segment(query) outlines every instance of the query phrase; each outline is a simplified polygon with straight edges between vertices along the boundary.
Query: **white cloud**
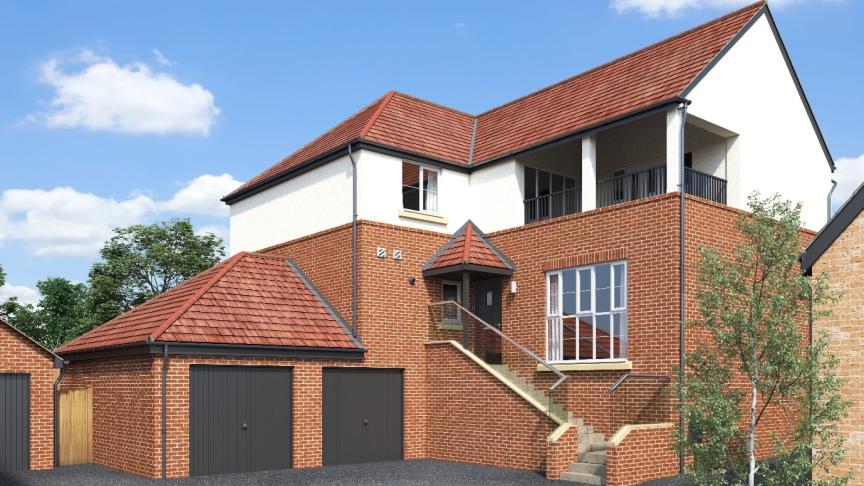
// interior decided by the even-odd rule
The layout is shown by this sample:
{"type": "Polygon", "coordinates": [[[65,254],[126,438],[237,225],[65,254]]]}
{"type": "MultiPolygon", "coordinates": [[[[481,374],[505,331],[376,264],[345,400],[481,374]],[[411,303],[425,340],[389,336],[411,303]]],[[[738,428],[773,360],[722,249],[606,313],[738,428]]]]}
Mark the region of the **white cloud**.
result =
{"type": "MultiPolygon", "coordinates": [[[[58,187],[50,190],[32,189],[13,189],[0,192],[0,242],[21,241],[31,253],[37,255],[63,255],[86,256],[95,255],[116,227],[136,224],[161,217],[198,215],[223,217],[227,215],[227,207],[218,199],[241,184],[228,173],[218,176],[205,174],[194,179],[186,184],[166,201],[158,201],[143,195],[133,195],[121,200],[78,191],[70,187],[58,187]]],[[[202,228],[220,236],[228,235],[224,226],[212,225],[202,228]]]]}
{"type": "Polygon", "coordinates": [[[832,206],[834,210],[839,209],[849,198],[853,193],[864,181],[864,154],[857,157],[845,157],[835,160],[836,170],[833,177],[839,184],[832,195],[832,206]]]}
{"type": "Polygon", "coordinates": [[[7,300],[9,298],[16,297],[19,303],[36,305],[39,300],[39,292],[36,290],[26,286],[22,286],[6,284],[0,288],[0,302],[7,300]]]}
{"type": "Polygon", "coordinates": [[[171,60],[169,60],[160,50],[153,48],[152,52],[157,63],[163,66],[168,67],[172,66],[177,63],[171,60]]]}
{"type": "Polygon", "coordinates": [[[39,80],[55,89],[48,110],[30,117],[54,128],[72,128],[81,127],[94,130],[140,134],[161,134],[178,133],[207,135],[221,110],[215,105],[213,94],[198,83],[183,84],[168,73],[154,71],[149,65],[139,62],[121,65],[109,58],[101,57],[90,51],[82,51],[73,60],[49,59],[39,66],[39,80]]]}
{"type": "MultiPolygon", "coordinates": [[[[228,227],[224,225],[204,225],[196,230],[196,234],[202,235],[207,233],[212,234],[225,240],[229,239],[228,238],[229,234],[228,227]]],[[[227,240],[226,244],[227,247],[227,240]]]]}
{"type": "Polygon", "coordinates": [[[198,177],[190,181],[175,194],[173,198],[160,204],[160,210],[216,216],[227,216],[229,207],[220,201],[221,197],[231,192],[242,184],[228,173],[217,176],[206,174],[198,177]]]}
{"type": "MultiPolygon", "coordinates": [[[[636,9],[651,18],[680,15],[683,11],[708,8],[723,9],[729,9],[741,7],[753,3],[753,0],[611,0],[610,7],[621,13],[636,9]]],[[[774,0],[770,3],[772,8],[805,1],[806,0],[774,0]]]]}

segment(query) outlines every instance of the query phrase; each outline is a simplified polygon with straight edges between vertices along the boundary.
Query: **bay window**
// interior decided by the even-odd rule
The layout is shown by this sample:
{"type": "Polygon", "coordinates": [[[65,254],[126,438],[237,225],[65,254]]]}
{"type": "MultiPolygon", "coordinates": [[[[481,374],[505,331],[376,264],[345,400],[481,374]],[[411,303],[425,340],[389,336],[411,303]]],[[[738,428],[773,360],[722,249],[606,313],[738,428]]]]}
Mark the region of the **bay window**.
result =
{"type": "Polygon", "coordinates": [[[627,262],[612,262],[547,272],[547,359],[552,362],[625,360],[627,356],[627,262]]]}

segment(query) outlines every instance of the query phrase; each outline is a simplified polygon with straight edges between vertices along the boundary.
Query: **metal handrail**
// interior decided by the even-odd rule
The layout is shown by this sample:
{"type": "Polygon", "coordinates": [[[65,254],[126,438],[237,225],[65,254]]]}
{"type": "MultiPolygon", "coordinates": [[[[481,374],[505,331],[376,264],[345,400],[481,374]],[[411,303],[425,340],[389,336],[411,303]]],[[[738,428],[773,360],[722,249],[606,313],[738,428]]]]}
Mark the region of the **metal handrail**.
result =
{"type": "Polygon", "coordinates": [[[670,378],[666,375],[654,374],[642,374],[624,373],[608,391],[610,395],[618,388],[623,385],[625,381],[631,378],[638,379],[659,379],[667,382],[670,378]]]}
{"type": "Polygon", "coordinates": [[[460,309],[473,318],[502,337],[539,363],[557,375],[559,379],[547,389],[551,392],[569,377],[565,374],[505,334],[496,327],[488,323],[466,308],[454,301],[442,301],[428,304],[430,307],[448,305],[453,305],[460,309]]]}

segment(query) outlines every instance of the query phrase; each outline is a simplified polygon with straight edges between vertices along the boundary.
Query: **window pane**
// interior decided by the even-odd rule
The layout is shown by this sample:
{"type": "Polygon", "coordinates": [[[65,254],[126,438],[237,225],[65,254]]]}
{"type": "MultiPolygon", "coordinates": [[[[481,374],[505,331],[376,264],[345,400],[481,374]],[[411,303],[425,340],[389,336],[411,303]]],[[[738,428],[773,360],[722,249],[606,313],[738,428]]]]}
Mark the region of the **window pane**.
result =
{"type": "Polygon", "coordinates": [[[614,333],[614,358],[627,358],[627,317],[626,313],[618,313],[613,315],[614,333]]]}
{"type": "Polygon", "coordinates": [[[589,269],[579,270],[579,308],[580,312],[590,311],[592,307],[591,298],[592,291],[591,276],[591,272],[589,269]]]}
{"type": "Polygon", "coordinates": [[[422,172],[424,178],[423,189],[423,204],[422,209],[426,211],[437,212],[437,182],[438,172],[431,170],[423,169],[422,172]]]}
{"type": "Polygon", "coordinates": [[[626,295],[625,293],[626,283],[625,268],[623,264],[614,265],[614,281],[615,285],[614,290],[614,308],[622,308],[626,307],[625,299],[626,295]]]}
{"type": "Polygon", "coordinates": [[[564,179],[563,176],[553,174],[551,177],[551,192],[559,192],[563,190],[564,179]]]}
{"type": "Polygon", "coordinates": [[[548,305],[548,309],[549,315],[553,315],[555,316],[559,315],[559,306],[558,297],[559,289],[558,274],[549,274],[548,305]]]}
{"type": "Polygon", "coordinates": [[[576,274],[575,270],[566,270],[562,272],[563,296],[563,315],[574,315],[576,312],[576,274]]]}
{"type": "Polygon", "coordinates": [[[461,300],[459,294],[458,286],[453,284],[443,284],[442,291],[442,296],[444,301],[455,301],[457,302],[461,300]]]}
{"type": "Polygon", "coordinates": [[[420,174],[420,167],[415,165],[403,162],[402,167],[402,187],[403,209],[420,210],[420,196],[419,192],[420,174]]]}
{"type": "Polygon", "coordinates": [[[593,359],[593,316],[584,316],[579,318],[579,326],[578,330],[579,334],[578,345],[578,359],[593,359]]]}
{"type": "Polygon", "coordinates": [[[576,318],[563,318],[563,360],[573,360],[577,359],[579,343],[577,339],[577,331],[576,318]]]}
{"type": "Polygon", "coordinates": [[[550,187],[550,180],[551,174],[547,172],[537,170],[538,184],[538,195],[548,195],[550,187]]]}
{"type": "Polygon", "coordinates": [[[595,312],[607,312],[610,310],[611,300],[611,273],[610,275],[611,267],[607,264],[604,264],[595,266],[595,275],[596,295],[595,299],[596,307],[595,312]]]}
{"type": "Polygon", "coordinates": [[[596,316],[596,354],[596,359],[607,359],[611,358],[610,349],[611,351],[611,316],[607,314],[602,314],[596,316]]]}

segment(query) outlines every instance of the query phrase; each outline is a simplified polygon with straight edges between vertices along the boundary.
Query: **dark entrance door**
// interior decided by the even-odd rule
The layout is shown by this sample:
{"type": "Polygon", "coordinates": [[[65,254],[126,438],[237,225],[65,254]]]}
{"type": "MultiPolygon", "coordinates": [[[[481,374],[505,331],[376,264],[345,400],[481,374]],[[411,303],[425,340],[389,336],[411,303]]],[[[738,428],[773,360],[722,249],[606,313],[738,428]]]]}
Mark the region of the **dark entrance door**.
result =
{"type": "Polygon", "coordinates": [[[394,460],[401,460],[403,456],[403,370],[385,369],[360,369],[335,368],[323,370],[323,465],[331,465],[394,460]]]}
{"type": "Polygon", "coordinates": [[[201,475],[291,468],[292,454],[292,373],[289,367],[191,366],[190,374],[190,475],[201,475]]]}
{"type": "Polygon", "coordinates": [[[29,376],[24,374],[0,374],[0,473],[29,470],[29,376]]]}
{"type": "MultiPolygon", "coordinates": [[[[475,294],[475,312],[481,319],[501,330],[501,279],[492,279],[490,280],[476,281],[474,286],[475,294]]],[[[482,347],[487,363],[501,363],[501,338],[498,334],[484,326],[478,333],[483,342],[479,343],[482,347]]]]}

